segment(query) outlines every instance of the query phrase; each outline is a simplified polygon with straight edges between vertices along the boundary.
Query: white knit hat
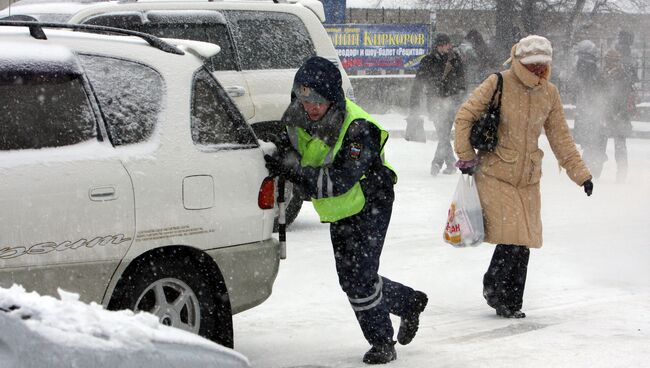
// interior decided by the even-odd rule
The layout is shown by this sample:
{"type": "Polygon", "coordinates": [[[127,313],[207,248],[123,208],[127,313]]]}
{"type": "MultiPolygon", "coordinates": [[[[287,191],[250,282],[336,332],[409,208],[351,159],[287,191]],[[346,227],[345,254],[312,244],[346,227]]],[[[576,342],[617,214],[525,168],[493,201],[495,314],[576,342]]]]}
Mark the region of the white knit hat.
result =
{"type": "Polygon", "coordinates": [[[517,57],[522,64],[549,64],[552,59],[553,50],[550,41],[544,37],[536,35],[529,35],[518,42],[515,49],[515,57],[517,57]]]}

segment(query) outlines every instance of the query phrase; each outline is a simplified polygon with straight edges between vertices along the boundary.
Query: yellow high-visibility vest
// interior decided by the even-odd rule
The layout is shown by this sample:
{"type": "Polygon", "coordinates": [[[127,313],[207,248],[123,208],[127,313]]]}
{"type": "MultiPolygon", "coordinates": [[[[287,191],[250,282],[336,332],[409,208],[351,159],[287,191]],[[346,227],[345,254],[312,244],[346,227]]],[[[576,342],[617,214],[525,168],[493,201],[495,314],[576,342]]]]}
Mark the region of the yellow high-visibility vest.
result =
{"type": "MultiPolygon", "coordinates": [[[[301,156],[301,167],[316,167],[325,170],[333,161],[340,150],[347,131],[352,122],[359,119],[363,119],[375,125],[381,132],[380,144],[381,148],[380,154],[382,158],[383,165],[395,173],[394,169],[384,160],[384,146],[389,136],[388,132],[375,121],[370,115],[349,99],[346,99],[346,116],[337,140],[333,149],[320,139],[313,137],[302,128],[289,128],[288,132],[292,143],[301,156]]],[[[325,196],[318,198],[311,198],[312,203],[322,222],[334,222],[354,215],[362,211],[365,205],[365,197],[359,181],[347,192],[338,196],[325,196]]],[[[397,175],[393,175],[396,181],[397,175]]],[[[365,179],[364,175],[361,180],[365,179]]]]}

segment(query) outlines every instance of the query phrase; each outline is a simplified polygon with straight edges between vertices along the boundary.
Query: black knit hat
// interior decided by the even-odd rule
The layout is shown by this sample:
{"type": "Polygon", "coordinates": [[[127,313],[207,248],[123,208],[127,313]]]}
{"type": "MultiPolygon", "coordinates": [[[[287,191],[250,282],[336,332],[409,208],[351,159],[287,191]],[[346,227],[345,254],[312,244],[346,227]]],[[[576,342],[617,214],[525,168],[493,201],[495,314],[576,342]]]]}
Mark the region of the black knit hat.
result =
{"type": "Polygon", "coordinates": [[[437,46],[443,45],[451,43],[451,40],[449,36],[445,33],[437,33],[434,40],[434,45],[437,46]]]}
{"type": "MultiPolygon", "coordinates": [[[[345,97],[342,86],[342,76],[337,66],[328,60],[322,57],[314,56],[305,61],[296,74],[294,80],[294,87],[303,86],[311,88],[324,98],[345,110],[345,97]]],[[[296,97],[292,91],[292,99],[296,97]]]]}

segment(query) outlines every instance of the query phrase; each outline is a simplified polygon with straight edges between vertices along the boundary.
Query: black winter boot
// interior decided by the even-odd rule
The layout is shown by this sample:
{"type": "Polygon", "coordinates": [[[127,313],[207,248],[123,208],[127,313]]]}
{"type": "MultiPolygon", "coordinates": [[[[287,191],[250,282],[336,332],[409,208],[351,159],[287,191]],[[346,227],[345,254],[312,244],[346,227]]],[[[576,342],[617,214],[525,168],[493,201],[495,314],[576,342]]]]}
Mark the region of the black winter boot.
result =
{"type": "Polygon", "coordinates": [[[420,291],[416,291],[414,299],[415,299],[414,308],[410,313],[402,317],[397,336],[397,340],[400,344],[405,345],[409,344],[415,336],[419,326],[419,316],[424,310],[428,302],[428,299],[426,294],[420,291]]]}
{"type": "Polygon", "coordinates": [[[520,310],[513,310],[509,308],[505,307],[499,307],[497,308],[496,309],[496,314],[499,316],[506,318],[513,318],[517,319],[526,317],[526,314],[520,310]]]}
{"type": "Polygon", "coordinates": [[[384,364],[397,359],[397,354],[394,346],[395,342],[393,342],[382,345],[378,345],[372,346],[370,350],[365,353],[363,358],[363,362],[367,364],[384,364]]]}

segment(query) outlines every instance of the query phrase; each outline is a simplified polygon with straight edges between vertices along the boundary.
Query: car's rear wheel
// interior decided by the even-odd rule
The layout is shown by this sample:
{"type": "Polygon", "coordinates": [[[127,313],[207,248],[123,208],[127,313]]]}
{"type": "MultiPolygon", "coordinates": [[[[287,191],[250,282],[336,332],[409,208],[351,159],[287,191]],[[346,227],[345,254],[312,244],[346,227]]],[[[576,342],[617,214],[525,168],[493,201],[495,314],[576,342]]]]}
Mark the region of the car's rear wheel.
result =
{"type": "Polygon", "coordinates": [[[157,316],[162,324],[182,329],[194,333],[198,334],[201,323],[201,312],[200,303],[197,296],[191,288],[179,278],[165,278],[153,282],[138,296],[134,307],[134,311],[145,311],[153,314],[157,316]]]}
{"type": "Polygon", "coordinates": [[[173,253],[163,257],[145,257],[150,259],[141,262],[119,281],[108,308],[112,310],[128,309],[148,312],[157,316],[162,324],[178,328],[195,333],[228,347],[233,347],[232,319],[227,295],[219,295],[214,285],[219,280],[213,280],[200,264],[189,257],[179,257],[173,253]]]}

